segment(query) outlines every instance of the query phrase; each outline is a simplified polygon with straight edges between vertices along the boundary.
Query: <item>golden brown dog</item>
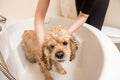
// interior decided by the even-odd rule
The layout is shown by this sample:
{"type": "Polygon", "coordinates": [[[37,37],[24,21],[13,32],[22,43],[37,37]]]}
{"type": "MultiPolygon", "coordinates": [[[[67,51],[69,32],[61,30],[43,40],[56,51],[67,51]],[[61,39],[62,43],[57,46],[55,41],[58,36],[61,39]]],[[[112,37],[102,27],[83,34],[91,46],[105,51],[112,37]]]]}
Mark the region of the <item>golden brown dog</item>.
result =
{"type": "Polygon", "coordinates": [[[51,75],[49,71],[50,70],[52,69],[52,65],[54,65],[56,69],[58,72],[58,73],[62,74],[66,74],[66,72],[60,63],[61,62],[68,60],[72,61],[75,57],[75,54],[78,47],[77,48],[77,44],[74,37],[63,27],[59,25],[60,26],[56,26],[49,29],[45,37],[44,43],[42,49],[39,48],[38,45],[37,37],[36,36],[35,31],[31,30],[28,30],[24,31],[22,38],[23,40],[22,39],[22,44],[25,54],[26,58],[31,62],[33,63],[38,62],[38,63],[40,66],[41,71],[45,77],[45,80],[54,80],[51,75]]]}

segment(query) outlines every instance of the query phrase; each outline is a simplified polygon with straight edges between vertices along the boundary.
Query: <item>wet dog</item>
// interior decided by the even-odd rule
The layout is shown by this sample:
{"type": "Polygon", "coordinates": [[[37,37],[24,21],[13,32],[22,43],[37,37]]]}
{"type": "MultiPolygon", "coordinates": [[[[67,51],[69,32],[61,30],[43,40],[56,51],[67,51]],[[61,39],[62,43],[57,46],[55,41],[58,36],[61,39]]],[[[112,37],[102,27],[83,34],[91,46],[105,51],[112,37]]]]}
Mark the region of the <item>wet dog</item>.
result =
{"type": "Polygon", "coordinates": [[[59,25],[60,26],[57,26],[50,28],[47,32],[45,36],[43,47],[41,49],[38,47],[38,43],[36,35],[34,30],[28,30],[24,31],[23,35],[22,36],[22,44],[25,54],[26,58],[31,62],[33,63],[38,62],[38,63],[40,67],[41,71],[45,77],[45,80],[54,80],[49,71],[50,70],[51,70],[53,65],[54,65],[58,73],[62,74],[66,74],[66,72],[64,68],[62,67],[61,62],[63,62],[67,60],[68,60],[72,61],[75,57],[77,48],[78,48],[77,44],[75,39],[71,33],[67,31],[67,29],[59,25]]]}

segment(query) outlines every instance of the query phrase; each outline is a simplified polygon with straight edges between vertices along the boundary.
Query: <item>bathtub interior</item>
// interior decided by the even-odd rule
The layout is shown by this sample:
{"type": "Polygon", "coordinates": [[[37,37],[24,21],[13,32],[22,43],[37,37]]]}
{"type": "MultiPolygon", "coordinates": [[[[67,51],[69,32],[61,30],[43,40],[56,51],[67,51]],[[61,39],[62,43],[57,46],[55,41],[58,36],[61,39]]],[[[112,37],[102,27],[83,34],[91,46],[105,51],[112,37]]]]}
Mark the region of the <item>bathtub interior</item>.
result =
{"type": "MultiPolygon", "coordinates": [[[[103,52],[102,48],[98,39],[94,33],[93,33],[88,29],[83,26],[84,27],[82,27],[74,33],[74,35],[76,38],[79,45],[78,45],[79,47],[75,60],[71,62],[67,61],[63,63],[62,64],[65,69],[66,69],[67,73],[66,75],[61,75],[56,72],[54,68],[51,72],[51,73],[55,80],[98,80],[101,74],[104,62],[103,52]]],[[[38,64],[32,64],[27,61],[24,55],[24,52],[21,45],[21,39],[22,41],[21,35],[23,34],[24,30],[29,29],[34,29],[33,19],[25,21],[23,21],[12,25],[7,27],[10,44],[10,48],[9,51],[10,53],[6,60],[7,65],[10,71],[15,77],[18,80],[44,80],[44,79],[40,71],[38,64]]],[[[46,31],[48,27],[61,24],[62,25],[67,27],[71,25],[73,21],[69,19],[60,18],[56,18],[52,17],[46,21],[44,26],[46,31]]]]}

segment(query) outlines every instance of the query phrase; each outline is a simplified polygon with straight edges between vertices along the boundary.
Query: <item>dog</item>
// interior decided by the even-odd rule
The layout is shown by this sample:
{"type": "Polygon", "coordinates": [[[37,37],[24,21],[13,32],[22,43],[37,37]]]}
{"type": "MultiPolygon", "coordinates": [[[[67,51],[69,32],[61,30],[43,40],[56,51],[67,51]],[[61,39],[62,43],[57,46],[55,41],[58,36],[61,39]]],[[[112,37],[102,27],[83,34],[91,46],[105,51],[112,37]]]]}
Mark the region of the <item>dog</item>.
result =
{"type": "Polygon", "coordinates": [[[52,69],[53,64],[55,68],[56,68],[57,72],[61,74],[65,74],[67,73],[65,69],[62,67],[61,62],[67,61],[67,60],[71,61],[75,59],[76,52],[78,48],[76,41],[73,35],[68,31],[67,30],[66,28],[60,25],[52,27],[47,31],[47,32],[45,36],[44,43],[41,49],[40,47],[39,49],[38,44],[38,43],[35,31],[33,30],[25,30],[22,36],[22,46],[25,53],[26,58],[32,63],[36,63],[37,62],[39,64],[40,68],[41,71],[44,76],[45,80],[54,80],[49,71],[49,70],[53,70],[52,69]]]}

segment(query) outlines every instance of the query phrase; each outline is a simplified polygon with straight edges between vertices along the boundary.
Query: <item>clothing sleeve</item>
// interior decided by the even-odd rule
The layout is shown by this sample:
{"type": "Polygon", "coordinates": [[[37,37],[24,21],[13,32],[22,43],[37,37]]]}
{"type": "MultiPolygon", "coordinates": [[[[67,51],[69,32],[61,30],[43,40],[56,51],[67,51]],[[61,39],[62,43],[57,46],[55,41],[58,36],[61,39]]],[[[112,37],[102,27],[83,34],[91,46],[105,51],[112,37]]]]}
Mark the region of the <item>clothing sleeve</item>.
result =
{"type": "Polygon", "coordinates": [[[81,11],[86,14],[90,14],[95,4],[95,1],[97,0],[83,0],[81,7],[81,11]]]}

